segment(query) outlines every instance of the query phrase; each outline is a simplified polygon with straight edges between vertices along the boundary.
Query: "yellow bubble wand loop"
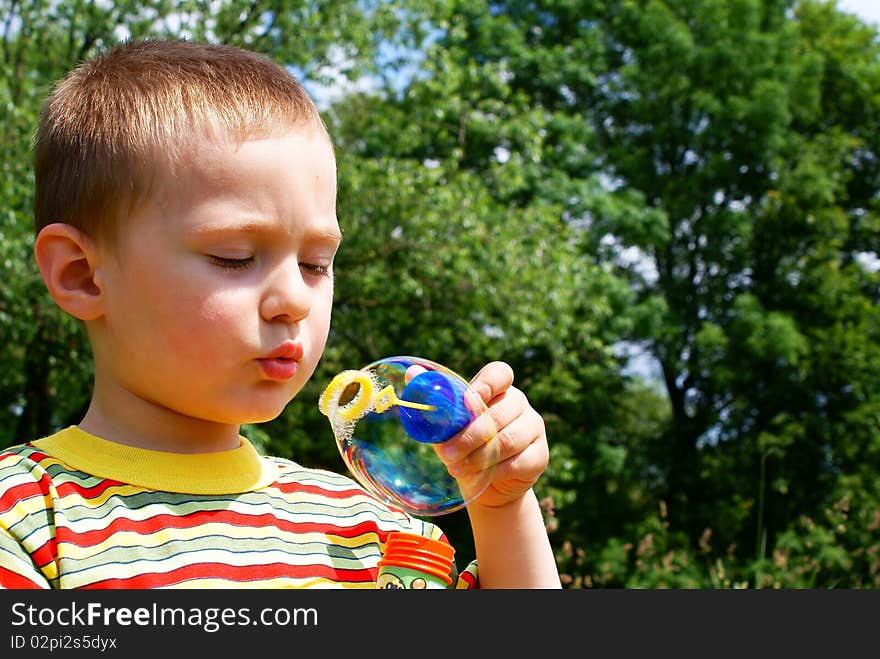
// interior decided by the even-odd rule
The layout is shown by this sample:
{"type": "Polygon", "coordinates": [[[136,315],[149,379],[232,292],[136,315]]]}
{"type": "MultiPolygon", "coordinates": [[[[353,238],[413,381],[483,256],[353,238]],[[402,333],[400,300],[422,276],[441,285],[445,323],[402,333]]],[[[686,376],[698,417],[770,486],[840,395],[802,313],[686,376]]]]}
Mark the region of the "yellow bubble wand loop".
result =
{"type": "Polygon", "coordinates": [[[336,405],[336,413],[344,422],[352,422],[356,421],[367,413],[374,410],[380,414],[395,405],[427,411],[437,410],[435,406],[403,400],[397,397],[392,385],[388,385],[376,393],[378,385],[372,376],[364,371],[349,370],[339,373],[326,387],[319,400],[319,408],[322,413],[330,417],[331,409],[336,405]],[[353,384],[358,385],[358,391],[351,401],[341,406],[337,404],[345,391],[353,384]]]}

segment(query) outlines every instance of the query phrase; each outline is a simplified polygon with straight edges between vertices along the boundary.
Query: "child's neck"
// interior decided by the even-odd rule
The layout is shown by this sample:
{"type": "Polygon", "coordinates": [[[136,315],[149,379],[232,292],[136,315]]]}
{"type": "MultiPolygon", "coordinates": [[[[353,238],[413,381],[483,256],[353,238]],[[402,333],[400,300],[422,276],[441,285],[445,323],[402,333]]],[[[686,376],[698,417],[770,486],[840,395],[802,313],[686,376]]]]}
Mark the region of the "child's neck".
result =
{"type": "Polygon", "coordinates": [[[177,453],[210,453],[238,448],[240,444],[240,425],[215,423],[178,414],[166,409],[145,414],[142,408],[135,415],[115,408],[109,415],[99,401],[93,398],[83,419],[78,425],[82,430],[106,440],[134,447],[158,451],[177,453]]]}

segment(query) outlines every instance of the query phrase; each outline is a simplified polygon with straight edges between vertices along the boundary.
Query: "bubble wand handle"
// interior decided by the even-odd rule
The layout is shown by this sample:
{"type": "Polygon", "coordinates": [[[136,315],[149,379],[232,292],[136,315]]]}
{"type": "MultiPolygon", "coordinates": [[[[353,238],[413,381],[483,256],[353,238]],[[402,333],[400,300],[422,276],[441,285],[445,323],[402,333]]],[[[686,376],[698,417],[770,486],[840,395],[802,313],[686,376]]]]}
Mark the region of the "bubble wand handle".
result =
{"type": "Polygon", "coordinates": [[[378,574],[376,589],[445,589],[452,584],[452,570],[455,551],[453,547],[445,542],[424,537],[419,535],[402,532],[391,532],[388,536],[384,553],[378,564],[378,574]]]}

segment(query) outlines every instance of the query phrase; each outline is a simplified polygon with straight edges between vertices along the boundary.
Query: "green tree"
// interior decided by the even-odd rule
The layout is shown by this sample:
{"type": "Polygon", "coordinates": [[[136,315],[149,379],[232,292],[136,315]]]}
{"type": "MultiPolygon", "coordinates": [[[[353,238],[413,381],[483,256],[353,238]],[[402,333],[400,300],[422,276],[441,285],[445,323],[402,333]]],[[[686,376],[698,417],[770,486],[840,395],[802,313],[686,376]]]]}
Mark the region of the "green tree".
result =
{"type": "MultiPolygon", "coordinates": [[[[851,480],[857,477],[862,514],[877,510],[878,379],[864,367],[878,358],[877,273],[861,265],[860,254],[877,253],[876,186],[878,49],[876,32],[822,2],[707,1],[703,2],[620,2],[605,21],[609,75],[590,96],[605,117],[599,126],[613,171],[667,216],[669,241],[649,249],[659,277],[641,296],[642,303],[663,310],[663,321],[641,332],[661,364],[674,418],[652,462],[665,474],[659,493],[670,507],[670,518],[692,538],[710,526],[722,547],[735,546],[738,559],[758,558],[757,574],[781,534],[844,496],[852,500],[851,480]]],[[[864,584],[864,571],[851,581],[837,577],[836,584],[864,584]]]]}
{"type": "MultiPolygon", "coordinates": [[[[556,204],[560,221],[552,237],[578,249],[568,272],[583,272],[596,286],[570,301],[567,313],[588,330],[554,335],[553,355],[569,355],[575,366],[539,353],[504,353],[528,379],[531,398],[550,418],[554,453],[547,490],[556,496],[555,521],[567,545],[559,560],[602,585],[780,584],[775,560],[815,562],[820,551],[849,558],[829,560],[808,582],[796,576],[784,584],[865,585],[876,582],[878,379],[870,370],[877,357],[877,270],[865,265],[877,251],[877,34],[829,3],[762,0],[543,1],[539,2],[435,2],[430,13],[435,37],[420,75],[401,92],[389,87],[382,98],[338,108],[345,147],[363,156],[429,162],[478,177],[507,214],[491,230],[523,220],[530,209],[556,204]],[[643,348],[659,363],[666,403],[630,384],[615,360],[594,359],[622,340],[643,348]],[[632,547],[657,546],[657,529],[665,529],[662,559],[647,571],[632,547]],[[800,542],[805,530],[838,522],[843,507],[849,523],[800,542]],[[650,578],[657,570],[673,573],[691,565],[688,579],[650,578]],[[603,299],[614,320],[590,324],[603,299]],[[621,563],[608,573],[597,567],[611,555],[621,563]]],[[[583,286],[573,277],[554,280],[560,290],[583,286]]]]}

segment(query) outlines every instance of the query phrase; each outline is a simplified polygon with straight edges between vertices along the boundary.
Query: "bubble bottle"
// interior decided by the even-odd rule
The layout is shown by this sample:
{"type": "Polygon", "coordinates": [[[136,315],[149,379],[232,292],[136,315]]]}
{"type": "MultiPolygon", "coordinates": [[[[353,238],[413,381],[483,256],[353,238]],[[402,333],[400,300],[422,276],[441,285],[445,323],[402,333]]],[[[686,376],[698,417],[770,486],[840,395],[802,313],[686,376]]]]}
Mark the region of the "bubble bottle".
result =
{"type": "Polygon", "coordinates": [[[446,589],[453,583],[452,572],[455,551],[452,546],[442,541],[427,538],[419,535],[402,532],[392,532],[388,534],[385,552],[378,564],[379,569],[376,589],[446,589]]]}
{"type": "Polygon", "coordinates": [[[386,503],[416,516],[433,516],[451,513],[465,506],[484,491],[489,484],[498,456],[497,442],[493,441],[497,429],[482,399],[461,376],[434,361],[418,357],[396,356],[376,361],[358,370],[345,370],[332,379],[319,398],[319,409],[330,420],[340,453],[349,470],[363,487],[386,503]],[[464,462],[466,466],[456,479],[452,477],[437,451],[438,447],[468,428],[471,451],[464,462]]]}

